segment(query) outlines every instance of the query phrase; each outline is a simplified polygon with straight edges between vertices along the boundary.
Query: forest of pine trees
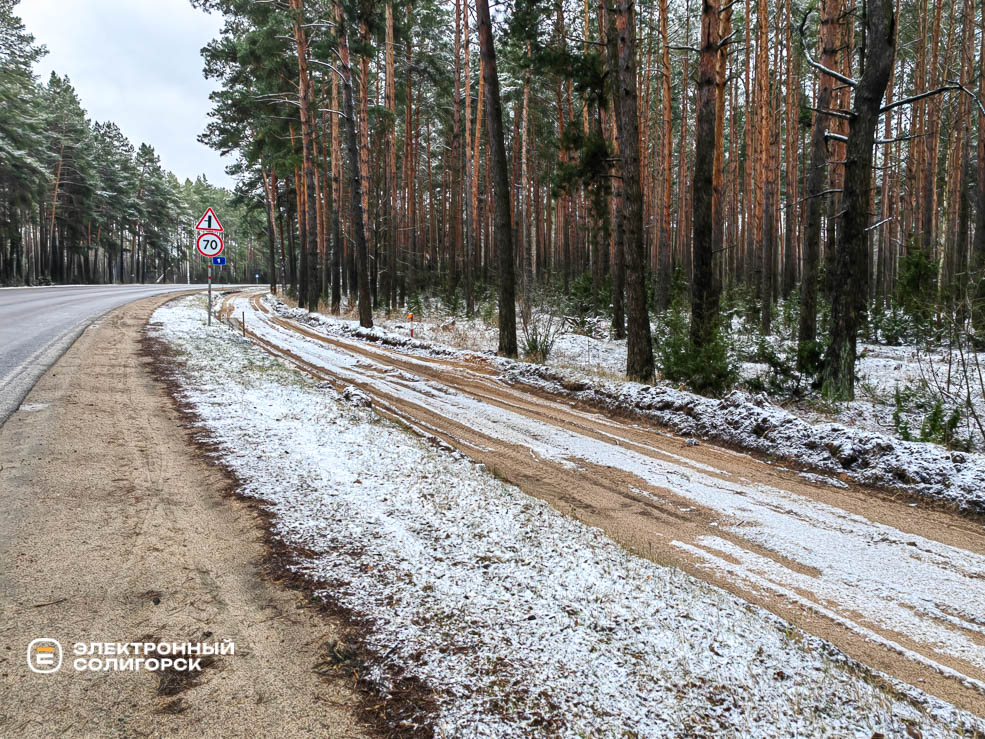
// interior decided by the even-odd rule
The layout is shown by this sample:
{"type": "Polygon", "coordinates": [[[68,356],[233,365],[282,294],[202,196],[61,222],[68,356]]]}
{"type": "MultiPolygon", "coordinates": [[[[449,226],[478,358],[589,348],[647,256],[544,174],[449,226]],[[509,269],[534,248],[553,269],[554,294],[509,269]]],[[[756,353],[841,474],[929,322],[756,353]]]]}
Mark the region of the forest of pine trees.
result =
{"type": "MultiPolygon", "coordinates": [[[[252,216],[267,283],[285,286],[302,307],[357,310],[361,324],[371,326],[374,311],[401,311],[423,296],[436,296],[470,316],[486,304],[498,307],[501,354],[524,354],[516,321],[547,302],[566,312],[606,317],[614,338],[627,338],[627,376],[646,381],[659,374],[703,392],[722,393],[735,381],[728,317],[739,306],[768,337],[783,314],[791,321],[796,369],[832,400],[853,398],[858,337],[985,342],[985,31],[982,0],[513,0],[491,4],[486,0],[191,0],[193,5],[225,16],[223,35],[203,50],[206,74],[221,84],[203,142],[237,157],[238,199],[252,216]]],[[[118,279],[115,261],[127,257],[121,274],[167,269],[181,239],[181,187],[156,169],[151,152],[131,152],[112,126],[89,125],[64,79],[38,85],[30,79],[34,50],[12,20],[6,0],[2,89],[18,93],[2,110],[2,279],[118,279]]]]}
{"type": "Polygon", "coordinates": [[[821,0],[820,8],[799,0],[775,2],[704,0],[514,0],[489,8],[488,0],[192,0],[227,17],[223,35],[205,50],[207,72],[223,84],[205,141],[240,156],[245,188],[265,199],[271,281],[285,283],[304,307],[356,305],[362,325],[371,325],[373,308],[396,311],[421,294],[440,295],[470,315],[483,300],[499,300],[502,354],[517,354],[514,307],[555,292],[569,308],[611,317],[613,337],[628,339],[627,376],[645,380],[655,375],[650,320],[675,307],[686,315],[679,355],[660,362],[660,370],[707,391],[723,391],[732,380],[724,305],[742,301],[768,336],[780,306],[796,315],[797,366],[832,398],[852,398],[857,336],[878,334],[882,320],[931,328],[954,324],[982,338],[985,195],[982,7],[973,0],[821,0]]]}
{"type": "Polygon", "coordinates": [[[182,183],[163,168],[153,147],[146,143],[135,148],[114,122],[92,122],[67,77],[54,74],[44,83],[35,77],[34,66],[44,52],[24,29],[12,0],[0,0],[0,285],[34,285],[52,283],[101,283],[204,282],[206,267],[194,248],[194,223],[209,205],[222,214],[227,233],[228,272],[217,271],[216,280],[253,282],[258,271],[265,274],[262,203],[241,202],[228,191],[211,185],[202,178],[182,183]]]}

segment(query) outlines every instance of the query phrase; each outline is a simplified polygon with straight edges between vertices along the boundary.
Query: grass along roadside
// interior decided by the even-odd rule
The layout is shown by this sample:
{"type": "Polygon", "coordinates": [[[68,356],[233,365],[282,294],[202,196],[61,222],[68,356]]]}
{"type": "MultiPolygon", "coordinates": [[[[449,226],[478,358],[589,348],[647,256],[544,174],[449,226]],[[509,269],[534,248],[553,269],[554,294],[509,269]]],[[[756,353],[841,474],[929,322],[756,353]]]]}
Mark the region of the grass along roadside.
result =
{"type": "Polygon", "coordinates": [[[923,736],[947,736],[962,726],[985,731],[979,720],[907,686],[867,671],[822,641],[803,634],[768,613],[686,575],[628,554],[597,531],[571,520],[454,453],[439,450],[282,365],[221,325],[205,330],[200,298],[174,302],[155,313],[156,335],[182,353],[177,375],[183,400],[195,411],[215,450],[242,482],[242,493],[268,501],[277,537],[304,552],[295,570],[324,584],[320,596],[362,615],[367,628],[366,647],[376,657],[366,676],[385,695],[395,678],[417,678],[435,693],[431,722],[437,735],[622,734],[659,735],[730,732],[756,734],[904,735],[907,726],[919,726],[923,736]]]}

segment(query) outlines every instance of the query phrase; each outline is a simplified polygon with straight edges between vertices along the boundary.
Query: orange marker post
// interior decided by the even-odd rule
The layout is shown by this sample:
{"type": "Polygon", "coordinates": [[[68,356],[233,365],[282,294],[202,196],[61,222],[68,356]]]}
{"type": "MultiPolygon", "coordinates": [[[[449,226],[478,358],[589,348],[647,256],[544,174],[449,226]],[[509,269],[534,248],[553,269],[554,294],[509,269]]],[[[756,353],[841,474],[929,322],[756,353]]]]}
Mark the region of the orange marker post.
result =
{"type": "Polygon", "coordinates": [[[410,336],[412,339],[414,335],[413,320],[413,313],[408,313],[408,317],[411,323],[410,332],[410,336]]]}

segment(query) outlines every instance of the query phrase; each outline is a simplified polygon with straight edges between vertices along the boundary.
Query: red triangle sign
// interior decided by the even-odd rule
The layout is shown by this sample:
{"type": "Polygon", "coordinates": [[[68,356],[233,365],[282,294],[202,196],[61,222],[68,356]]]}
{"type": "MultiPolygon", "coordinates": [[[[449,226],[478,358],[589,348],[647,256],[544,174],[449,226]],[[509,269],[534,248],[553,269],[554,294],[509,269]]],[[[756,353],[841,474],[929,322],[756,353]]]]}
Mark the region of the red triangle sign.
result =
{"type": "Polygon", "coordinates": [[[206,231],[223,232],[223,228],[219,220],[210,206],[205,213],[200,219],[195,227],[196,230],[206,231]]]}

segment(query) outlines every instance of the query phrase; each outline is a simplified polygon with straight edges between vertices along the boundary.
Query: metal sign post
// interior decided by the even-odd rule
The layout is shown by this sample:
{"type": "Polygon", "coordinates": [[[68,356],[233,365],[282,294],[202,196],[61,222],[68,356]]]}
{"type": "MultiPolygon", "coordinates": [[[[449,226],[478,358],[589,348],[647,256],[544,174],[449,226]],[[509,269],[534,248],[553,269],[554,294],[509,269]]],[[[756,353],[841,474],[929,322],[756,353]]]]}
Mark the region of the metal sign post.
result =
{"type": "Polygon", "coordinates": [[[194,228],[202,232],[198,238],[196,244],[197,249],[202,256],[208,258],[208,327],[212,322],[212,290],[213,264],[225,264],[225,257],[219,257],[224,247],[223,241],[219,233],[223,232],[223,226],[210,206],[194,228]]]}

